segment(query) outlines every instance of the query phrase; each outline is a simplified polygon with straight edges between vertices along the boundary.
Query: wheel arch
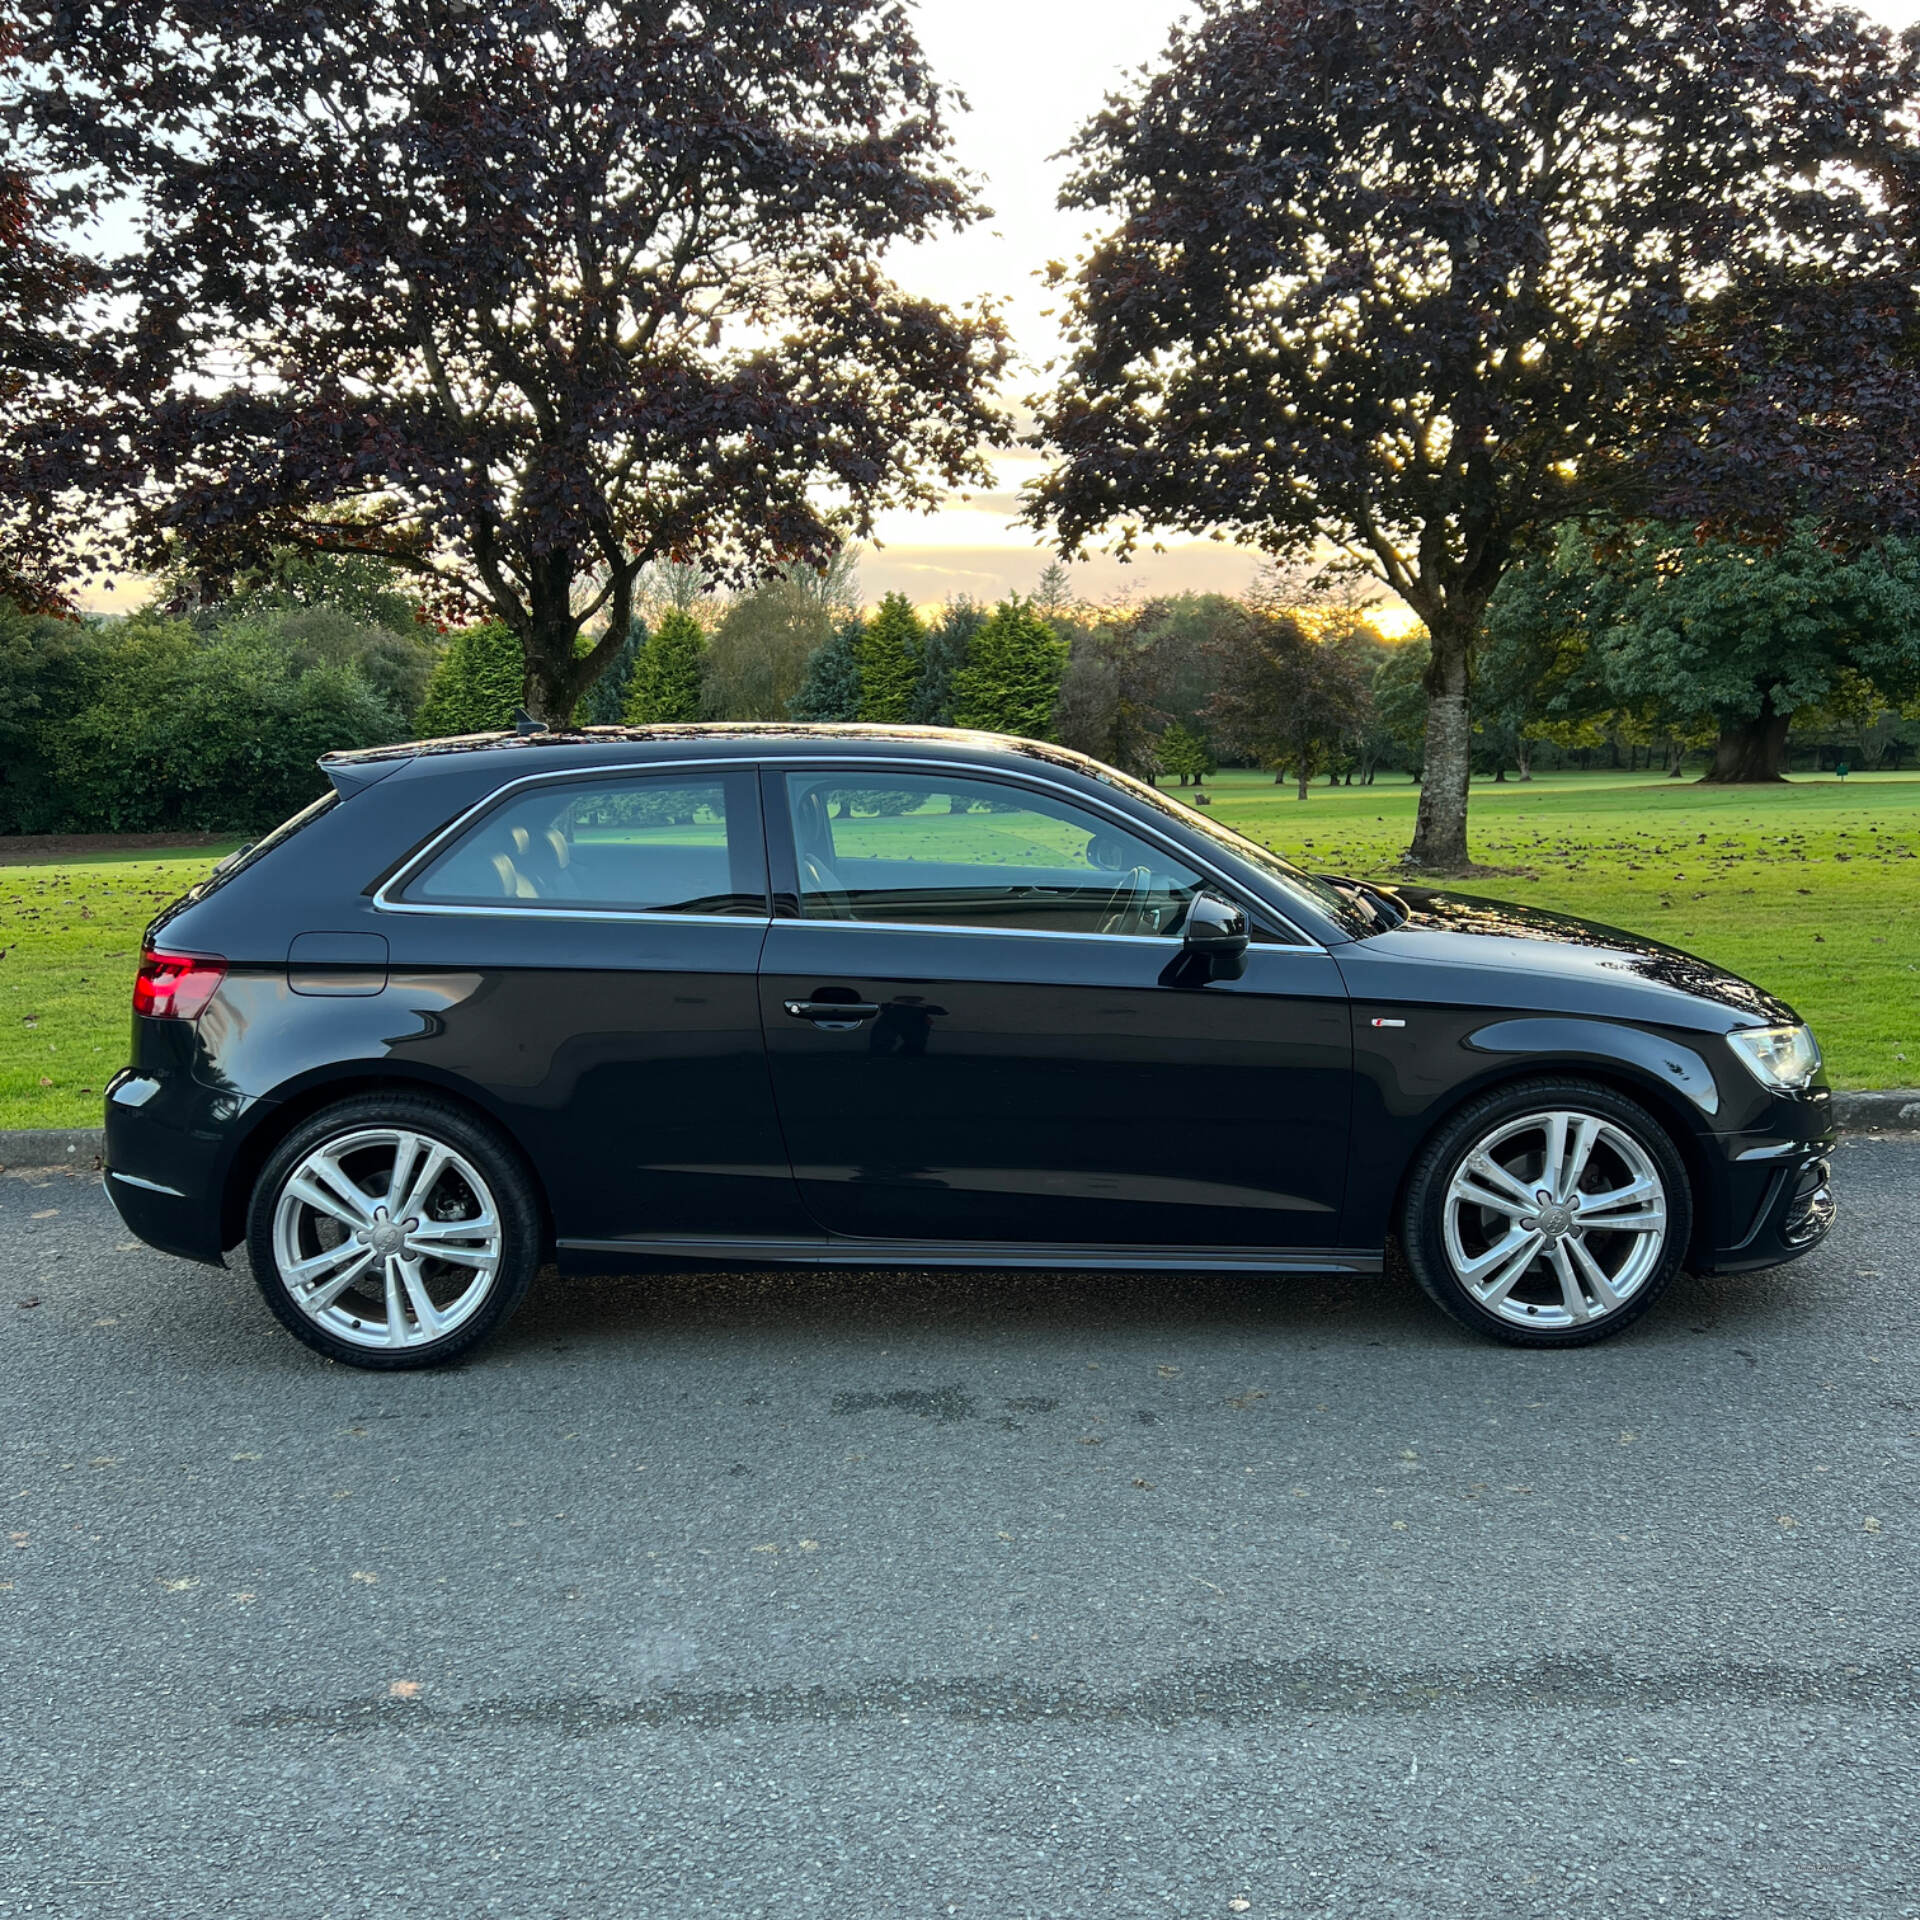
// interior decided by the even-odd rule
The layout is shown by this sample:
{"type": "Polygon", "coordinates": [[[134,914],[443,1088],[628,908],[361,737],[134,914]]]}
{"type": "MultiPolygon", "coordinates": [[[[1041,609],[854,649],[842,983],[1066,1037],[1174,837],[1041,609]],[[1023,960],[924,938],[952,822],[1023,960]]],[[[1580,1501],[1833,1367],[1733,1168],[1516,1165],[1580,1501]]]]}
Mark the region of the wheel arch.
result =
{"type": "Polygon", "coordinates": [[[270,1104],[262,1103],[262,1117],[237,1146],[226,1170],[221,1195],[221,1245],[229,1251],[245,1238],[248,1207],[259,1172],[280,1144],[302,1123],[327,1107],[354,1097],[404,1094],[425,1095],[459,1107],[500,1136],[523,1168],[542,1219],[544,1257],[551,1257],[555,1233],[551,1203],[541,1173],[508,1121],[468,1087],[427,1072],[391,1069],[371,1071],[361,1065],[308,1076],[274,1093],[270,1104]]]}
{"type": "Polygon", "coordinates": [[[1666,1135],[1680,1159],[1689,1181],[1692,1219],[1687,1257],[1693,1257],[1709,1227],[1709,1159],[1702,1145],[1698,1107],[1653,1074],[1618,1058],[1601,1059],[1573,1054],[1513,1056],[1483,1074],[1450,1090],[1444,1101],[1428,1112],[1424,1127],[1399,1172],[1389,1218],[1392,1236],[1401,1235],[1408,1189],[1418,1162],[1432,1139],[1472,1102],[1529,1082],[1569,1079],[1590,1081],[1640,1105],[1666,1135]]]}

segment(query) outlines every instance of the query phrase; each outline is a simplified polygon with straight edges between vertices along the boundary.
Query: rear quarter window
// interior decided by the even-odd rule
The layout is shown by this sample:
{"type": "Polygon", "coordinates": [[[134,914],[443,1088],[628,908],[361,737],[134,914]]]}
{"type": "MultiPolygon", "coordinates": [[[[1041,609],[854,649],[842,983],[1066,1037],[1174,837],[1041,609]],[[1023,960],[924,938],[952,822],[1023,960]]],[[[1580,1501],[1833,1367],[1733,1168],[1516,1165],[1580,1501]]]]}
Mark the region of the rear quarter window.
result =
{"type": "Polygon", "coordinates": [[[678,914],[765,914],[767,908],[756,789],[750,772],[694,776],[652,776],[545,783],[504,796],[429,859],[400,889],[399,903],[419,907],[678,914]]]}

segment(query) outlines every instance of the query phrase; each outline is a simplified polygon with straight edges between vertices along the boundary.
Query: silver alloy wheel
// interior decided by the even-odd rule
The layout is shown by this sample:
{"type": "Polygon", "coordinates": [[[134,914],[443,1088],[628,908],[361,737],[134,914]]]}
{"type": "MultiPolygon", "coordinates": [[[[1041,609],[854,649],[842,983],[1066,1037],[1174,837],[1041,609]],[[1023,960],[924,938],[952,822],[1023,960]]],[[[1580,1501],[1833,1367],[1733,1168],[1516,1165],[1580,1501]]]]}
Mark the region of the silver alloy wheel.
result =
{"type": "Polygon", "coordinates": [[[1668,1234],[1667,1191],[1659,1169],[1641,1144],[1620,1126],[1589,1113],[1548,1110],[1504,1122],[1477,1140],[1460,1161],[1446,1192],[1443,1230],[1446,1253],[1462,1289],[1480,1306],[1515,1325],[1548,1329],[1590,1325],[1619,1311],[1659,1269],[1668,1234]]]}
{"type": "Polygon", "coordinates": [[[410,1348],[446,1337],[483,1306],[499,1273],[504,1233],[495,1199],[473,1163],[443,1142],[407,1128],[361,1128],[325,1142],[302,1159],[284,1182],[276,1203],[272,1236],[275,1261],[287,1296],[303,1314],[338,1339],[364,1347],[410,1348]]]}

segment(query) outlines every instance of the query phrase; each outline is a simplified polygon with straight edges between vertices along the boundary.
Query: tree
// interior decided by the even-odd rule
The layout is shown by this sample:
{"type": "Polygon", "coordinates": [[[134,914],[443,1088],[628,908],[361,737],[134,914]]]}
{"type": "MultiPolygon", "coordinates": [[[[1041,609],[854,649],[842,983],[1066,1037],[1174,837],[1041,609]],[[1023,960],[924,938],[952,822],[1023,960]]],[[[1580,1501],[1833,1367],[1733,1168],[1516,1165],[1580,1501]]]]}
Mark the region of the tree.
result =
{"type": "Polygon", "coordinates": [[[1068,644],[1023,600],[1013,595],[999,604],[974,636],[965,663],[952,677],[954,723],[959,726],[1039,739],[1048,738],[1068,656],[1068,644]]]}
{"type": "Polygon", "coordinates": [[[690,724],[703,718],[704,668],[708,645],[704,631],[691,613],[675,610],[664,614],[637,660],[629,686],[625,717],[632,724],[690,724]]]}
{"type": "Polygon", "coordinates": [[[0,833],[52,832],[64,826],[63,801],[54,771],[60,735],[73,716],[86,708],[101,677],[106,651],[100,630],[81,620],[27,611],[0,597],[0,833]]]}
{"type": "Polygon", "coordinates": [[[851,615],[840,622],[829,639],[809,657],[799,691],[789,704],[790,717],[808,723],[854,722],[861,717],[861,665],[858,652],[864,624],[858,615],[851,615]]]}
{"type": "Polygon", "coordinates": [[[424,738],[455,736],[502,730],[512,724],[514,712],[521,702],[524,682],[523,656],[517,638],[499,621],[482,621],[454,632],[435,667],[413,725],[424,738]]]}
{"type": "Polygon", "coordinates": [[[1215,771],[1215,762],[1204,736],[1176,721],[1166,729],[1159,740],[1159,757],[1166,771],[1178,777],[1181,785],[1203,785],[1206,776],[1215,771]]]}
{"type": "Polygon", "coordinates": [[[978,448],[1000,430],[988,397],[1005,353],[997,320],[907,296],[881,270],[887,248],[968,224],[979,210],[948,164],[948,95],[930,73],[898,0],[711,0],[671,7],[654,0],[384,0],[324,9],[293,0],[80,0],[41,10],[25,43],[15,117],[99,205],[111,198],[138,227],[91,345],[101,391],[66,477],[89,487],[109,547],[148,565],[169,544],[229,572],[275,546],[374,552],[412,570],[443,616],[497,619],[523,647],[525,703],[562,722],[626,640],[639,574],[657,560],[698,560],[735,582],[797,557],[821,563],[885,507],[932,505],[945,487],[986,476],[978,448]]]}
{"type": "Polygon", "coordinates": [[[1069,570],[1062,561],[1054,559],[1044,568],[1036,585],[1033,604],[1042,617],[1058,625],[1073,612],[1076,603],[1069,570]]]}
{"type": "Polygon", "coordinates": [[[1777,781],[1786,773],[1788,731],[1795,715],[1835,709],[1860,715],[1884,703],[1899,707],[1920,697],[1920,547],[1895,539],[1863,553],[1837,549],[1804,523],[1771,550],[1725,538],[1703,540],[1679,535],[1601,546],[1570,540],[1559,551],[1561,596],[1574,601],[1606,689],[1622,705],[1644,704],[1659,732],[1684,734],[1705,724],[1715,736],[1713,761],[1704,779],[1717,783],[1777,781]]]}
{"type": "MultiPolygon", "coordinates": [[[[1476,712],[1483,726],[1494,728],[1511,741],[1521,781],[1531,780],[1531,749],[1537,740],[1554,739],[1567,746],[1598,743],[1597,723],[1613,702],[1597,676],[1588,636],[1552,554],[1531,554],[1509,567],[1488,608],[1476,659],[1476,712]]],[[[1577,528],[1562,528],[1557,545],[1578,542],[1577,528]]]]}
{"type": "Polygon", "coordinates": [[[970,643],[989,617],[986,610],[964,594],[951,599],[927,633],[921,656],[921,669],[908,716],[914,725],[949,726],[953,724],[952,679],[964,662],[970,643]]]}
{"type": "Polygon", "coordinates": [[[127,622],[106,638],[98,676],[85,706],[64,718],[52,742],[50,784],[60,797],[62,829],[70,831],[172,830],[252,833],[277,824],[326,790],[317,762],[322,752],[386,744],[404,736],[404,722],[349,665],[317,664],[303,671],[264,634],[245,628],[203,635],[187,624],[146,617],[127,622]]]}
{"type": "MultiPolygon", "coordinates": [[[[101,284],[98,269],[54,237],[74,203],[71,191],[51,191],[34,166],[27,143],[0,108],[0,592],[21,612],[50,612],[68,607],[62,563],[58,463],[33,443],[49,429],[66,430],[74,426],[72,386],[78,370],[75,337],[78,307],[101,284]]],[[[0,15],[0,68],[13,78],[22,38],[13,20],[0,15]]]]}
{"type": "Polygon", "coordinates": [[[897,592],[886,595],[873,617],[863,624],[855,648],[859,673],[859,720],[872,723],[897,724],[909,720],[927,631],[907,596],[897,592]]]}
{"type": "Polygon", "coordinates": [[[1053,738],[1143,779],[1151,779],[1164,765],[1160,743],[1169,720],[1167,704],[1172,675],[1172,654],[1164,627],[1154,619],[1162,603],[1152,603],[1144,610],[1113,614],[1090,627],[1077,627],[1071,637],[1069,657],[1056,705],[1053,738]]]}
{"type": "Polygon", "coordinates": [[[1366,726],[1369,716],[1368,684],[1358,650],[1337,640],[1318,641],[1294,614],[1269,606],[1256,608],[1238,637],[1220,642],[1221,685],[1211,707],[1217,737],[1228,750],[1279,771],[1294,770],[1299,800],[1308,799],[1311,779],[1338,750],[1366,726]]]}
{"type": "Polygon", "coordinates": [[[1886,217],[1885,183],[1913,174],[1911,57],[1884,29],[1795,0],[1427,0],[1206,0],[1158,68],[1081,132],[1066,203],[1116,216],[1071,285],[1071,360],[1043,421],[1063,455],[1029,507],[1071,553],[1108,528],[1126,551],[1147,527],[1230,531],[1276,556],[1305,560],[1331,543],[1395,591],[1424,620],[1431,642],[1424,786],[1409,863],[1436,869],[1466,865],[1472,647],[1507,563],[1557,525],[1597,510],[1788,513],[1817,499],[1856,515],[1877,508],[1869,473],[1906,483],[1920,430],[1913,357],[1912,221],[1886,217]],[[1874,454],[1862,409],[1885,429],[1874,454]]]}
{"type": "Polygon", "coordinates": [[[625,720],[636,667],[651,638],[647,621],[637,613],[630,624],[625,640],[600,677],[588,690],[578,709],[581,722],[589,726],[618,726],[625,720]]]}
{"type": "Polygon", "coordinates": [[[808,660],[834,636],[837,609],[821,595],[808,569],[790,569],[733,602],[710,640],[704,675],[703,716],[708,719],[771,721],[786,719],[801,685],[808,660]]]}
{"type": "Polygon", "coordinates": [[[1398,643],[1374,670],[1370,692],[1376,725],[1382,729],[1405,760],[1416,781],[1422,780],[1427,732],[1428,682],[1431,660],[1430,650],[1424,636],[1398,643]]]}

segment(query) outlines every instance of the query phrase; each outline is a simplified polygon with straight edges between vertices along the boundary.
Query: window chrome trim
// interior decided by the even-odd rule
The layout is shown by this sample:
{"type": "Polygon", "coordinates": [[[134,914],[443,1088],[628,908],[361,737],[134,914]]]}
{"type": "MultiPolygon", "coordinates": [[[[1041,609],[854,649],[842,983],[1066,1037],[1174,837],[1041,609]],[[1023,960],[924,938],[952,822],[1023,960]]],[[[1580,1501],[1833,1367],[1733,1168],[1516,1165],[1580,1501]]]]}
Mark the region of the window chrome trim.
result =
{"type": "MultiPolygon", "coordinates": [[[[1204,856],[1175,842],[1157,823],[1144,822],[1105,799],[1027,769],[917,756],[849,756],[826,749],[819,756],[773,757],[743,754],[694,759],[628,761],[530,774],[502,783],[444,827],[373,892],[372,905],[380,912],[498,917],[766,925],[780,918],[772,909],[772,872],[768,871],[769,909],[765,916],[689,915],[645,908],[578,910],[543,905],[470,907],[400,901],[389,896],[406,886],[454,837],[509,795],[529,788],[606,777],[671,774],[681,769],[720,769],[754,775],[851,772],[868,767],[887,767],[935,778],[942,771],[1037,788],[1098,811],[1189,864],[1243,905],[1250,901],[1294,937],[1298,950],[1325,953],[1331,950],[1240,879],[1225,875],[1204,856]]],[[[1017,931],[1025,937],[1128,940],[1161,946],[1169,937],[983,928],[962,925],[820,920],[800,916],[790,924],[888,927],[920,932],[1005,933],[1017,931]]],[[[765,855],[767,836],[763,822],[762,847],[765,855]]]]}
{"type": "Polygon", "coordinates": [[[775,923],[782,927],[829,928],[910,933],[920,935],[956,935],[970,937],[1119,942],[1148,946],[1170,952],[1179,952],[1184,944],[1179,937],[1168,935],[1109,934],[1093,930],[1077,932],[1054,929],[978,926],[940,922],[924,923],[834,918],[821,920],[803,916],[796,919],[783,919],[775,923]]]}
{"type": "Polygon", "coordinates": [[[487,904],[468,905],[435,903],[385,902],[376,898],[376,908],[389,913],[463,917],[536,918],[574,921],[734,926],[765,930],[774,920],[770,911],[731,915],[682,913],[662,908],[595,909],[537,905],[519,906],[487,904]]]}
{"type": "MultiPolygon", "coordinates": [[[[1205,878],[1227,890],[1229,897],[1245,905],[1250,897],[1256,909],[1276,920],[1307,950],[1325,952],[1330,950],[1241,880],[1224,874],[1204,856],[1173,841],[1156,823],[1147,823],[1109,802],[1041,774],[997,766],[983,767],[969,762],[874,756],[851,761],[825,752],[819,758],[829,764],[817,766],[792,765],[782,760],[759,763],[770,770],[788,775],[850,771],[881,766],[907,769],[929,776],[950,768],[970,776],[1033,786],[1057,794],[1077,804],[1102,811],[1129,830],[1198,869],[1205,878]]],[[[1165,936],[1107,935],[1095,933],[1058,935],[1065,938],[1144,939],[1158,944],[1165,936]]],[[[1000,930],[940,924],[939,928],[914,924],[914,931],[946,930],[980,932],[1000,930]]],[[[811,921],[802,916],[805,924],[895,925],[899,923],[811,921]]],[[[1037,935],[1045,930],[1031,929],[1026,932],[1037,935]]]]}
{"type": "MultiPolygon", "coordinates": [[[[682,767],[725,770],[756,776],[760,762],[745,756],[727,756],[708,759],[636,762],[560,769],[522,776],[498,786],[440,830],[398,868],[370,896],[375,910],[385,913],[606,921],[767,926],[773,918],[770,873],[766,911],[739,915],[684,914],[661,908],[579,909],[545,905],[510,906],[409,902],[390,897],[411,882],[440,852],[484,814],[520,790],[608,777],[670,773],[682,767]]],[[[765,866],[765,828],[760,836],[765,866]]]]}

